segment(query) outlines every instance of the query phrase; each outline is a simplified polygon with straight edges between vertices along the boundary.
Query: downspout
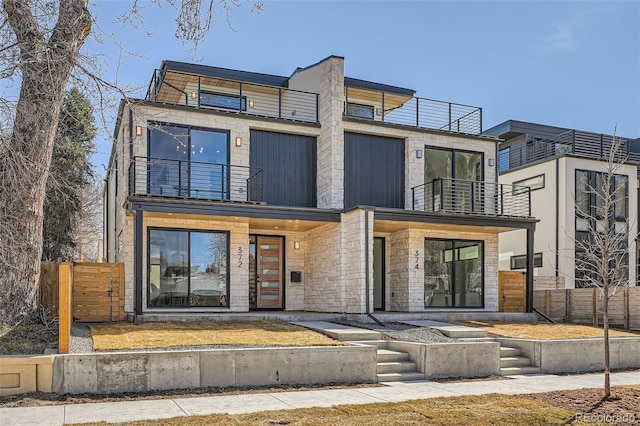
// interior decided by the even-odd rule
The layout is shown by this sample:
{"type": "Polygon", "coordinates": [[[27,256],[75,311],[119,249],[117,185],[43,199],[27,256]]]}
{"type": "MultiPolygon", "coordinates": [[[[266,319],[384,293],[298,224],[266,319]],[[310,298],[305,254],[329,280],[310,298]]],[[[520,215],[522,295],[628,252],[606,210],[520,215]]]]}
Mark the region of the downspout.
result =
{"type": "Polygon", "coordinates": [[[373,209],[366,208],[364,211],[365,213],[365,287],[366,315],[379,325],[384,327],[383,323],[373,316],[370,310],[370,298],[369,294],[370,286],[370,270],[369,266],[370,260],[370,249],[369,226],[369,212],[373,211],[373,209]]]}
{"type": "Polygon", "coordinates": [[[104,218],[105,222],[103,227],[105,231],[103,246],[103,261],[106,256],[106,261],[109,262],[109,235],[110,231],[109,226],[109,217],[110,213],[109,206],[109,201],[110,196],[109,189],[109,183],[107,178],[104,179],[106,197],[105,195],[104,218]]]}

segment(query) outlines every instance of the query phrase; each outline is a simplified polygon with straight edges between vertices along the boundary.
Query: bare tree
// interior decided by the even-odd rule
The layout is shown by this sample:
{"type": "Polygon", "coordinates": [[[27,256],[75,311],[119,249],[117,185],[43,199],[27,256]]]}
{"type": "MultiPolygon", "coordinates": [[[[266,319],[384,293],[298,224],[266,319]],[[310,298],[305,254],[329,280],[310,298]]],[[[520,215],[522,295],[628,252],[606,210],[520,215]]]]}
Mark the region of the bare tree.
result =
{"type": "Polygon", "coordinates": [[[595,179],[576,183],[584,190],[576,195],[576,213],[588,229],[583,238],[575,238],[576,287],[597,287],[603,302],[604,349],[604,399],[609,398],[610,394],[609,308],[609,300],[621,289],[629,284],[629,241],[636,238],[630,234],[630,221],[628,217],[621,220],[616,218],[623,217],[628,210],[628,177],[619,173],[626,160],[621,139],[616,137],[614,132],[610,151],[602,170],[595,173],[595,179]]]}
{"type": "MultiPolygon", "coordinates": [[[[70,81],[88,92],[83,84],[93,84],[98,97],[102,99],[106,91],[125,93],[118,89],[118,84],[107,82],[100,72],[114,58],[80,55],[81,47],[94,28],[100,28],[89,8],[88,0],[3,0],[0,12],[0,75],[3,81],[14,83],[20,88],[17,100],[4,97],[0,100],[0,191],[0,282],[3,288],[0,292],[0,322],[14,323],[35,308],[35,295],[39,278],[42,247],[43,206],[55,135],[65,92],[70,81]]],[[[215,20],[222,16],[229,20],[231,10],[245,0],[191,0],[180,2],[176,0],[149,0],[149,4],[167,3],[178,10],[176,37],[196,47],[215,20]]],[[[136,0],[124,16],[142,23],[140,2],[136,0]]],[[[261,9],[261,2],[246,0],[256,9],[261,9]]],[[[102,104],[95,107],[101,114],[102,104]]]]}

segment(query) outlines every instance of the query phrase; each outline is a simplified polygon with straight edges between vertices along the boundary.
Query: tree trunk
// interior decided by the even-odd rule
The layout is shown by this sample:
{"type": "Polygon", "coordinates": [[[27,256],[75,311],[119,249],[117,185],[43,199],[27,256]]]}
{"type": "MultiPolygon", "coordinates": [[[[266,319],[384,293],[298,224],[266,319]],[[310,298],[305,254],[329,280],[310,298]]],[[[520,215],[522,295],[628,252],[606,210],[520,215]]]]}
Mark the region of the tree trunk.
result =
{"type": "Polygon", "coordinates": [[[35,307],[42,251],[42,228],[45,191],[59,115],[68,81],[80,48],[90,29],[91,19],[85,0],[60,0],[58,20],[49,39],[44,41],[42,28],[37,25],[25,0],[3,0],[3,7],[20,46],[21,87],[13,129],[8,141],[0,146],[0,236],[0,281],[4,284],[0,296],[0,321],[12,323],[17,321],[35,307]]]}
{"type": "Polygon", "coordinates": [[[604,357],[605,355],[604,364],[604,388],[603,399],[608,399],[610,396],[610,362],[609,339],[609,318],[608,314],[609,302],[609,289],[606,285],[603,290],[604,290],[603,322],[604,324],[604,357]]]}

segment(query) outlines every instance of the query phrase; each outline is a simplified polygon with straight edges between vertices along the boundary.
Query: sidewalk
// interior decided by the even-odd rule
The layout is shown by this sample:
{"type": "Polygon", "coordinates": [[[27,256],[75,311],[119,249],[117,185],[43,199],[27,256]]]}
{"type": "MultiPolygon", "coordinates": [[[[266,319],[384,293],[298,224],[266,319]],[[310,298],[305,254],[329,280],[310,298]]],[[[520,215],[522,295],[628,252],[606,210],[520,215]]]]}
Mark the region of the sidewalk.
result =
{"type": "MultiPolygon", "coordinates": [[[[384,402],[396,402],[445,396],[476,395],[492,393],[513,394],[531,393],[586,388],[597,388],[603,386],[603,373],[567,376],[543,375],[514,376],[505,380],[441,383],[428,381],[406,382],[391,382],[382,387],[287,392],[153,400],[32,407],[0,409],[0,425],[61,425],[67,423],[79,423],[104,421],[109,423],[222,413],[235,414],[275,410],[316,407],[325,407],[342,404],[364,404],[384,402]]],[[[611,373],[611,385],[640,384],[640,369],[631,372],[611,373]]]]}

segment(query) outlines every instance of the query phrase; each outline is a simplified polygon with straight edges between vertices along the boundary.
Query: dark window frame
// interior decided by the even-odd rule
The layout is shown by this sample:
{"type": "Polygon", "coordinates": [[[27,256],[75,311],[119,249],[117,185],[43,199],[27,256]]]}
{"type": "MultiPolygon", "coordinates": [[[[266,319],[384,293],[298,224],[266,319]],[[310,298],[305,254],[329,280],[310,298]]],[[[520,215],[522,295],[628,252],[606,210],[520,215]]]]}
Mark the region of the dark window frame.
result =
{"type": "Polygon", "coordinates": [[[451,279],[451,306],[438,306],[430,307],[424,306],[424,310],[433,309],[485,309],[485,304],[486,288],[485,283],[486,263],[485,240],[459,239],[435,238],[425,237],[423,243],[423,290],[425,285],[424,280],[426,274],[426,270],[424,266],[424,262],[426,258],[426,252],[425,243],[428,241],[437,241],[452,242],[452,250],[455,254],[456,247],[456,243],[462,243],[466,242],[479,243],[482,252],[481,261],[482,272],[481,273],[481,284],[482,294],[480,306],[457,306],[455,301],[456,287],[455,255],[452,254],[451,279]]]}
{"type": "Polygon", "coordinates": [[[147,227],[146,260],[146,305],[147,309],[160,309],[164,310],[173,309],[192,309],[196,308],[217,309],[230,309],[230,286],[231,264],[231,231],[225,230],[212,230],[188,228],[177,228],[151,226],[147,227]],[[226,292],[225,296],[226,300],[226,306],[213,306],[191,305],[191,277],[189,273],[188,278],[188,304],[177,306],[150,306],[151,268],[151,252],[150,248],[151,244],[151,232],[155,230],[173,232],[184,232],[188,234],[187,251],[187,255],[188,265],[191,265],[191,233],[214,234],[214,233],[225,234],[227,238],[226,257],[227,255],[226,292]]]}
{"type": "Polygon", "coordinates": [[[498,173],[500,174],[509,171],[511,168],[511,163],[510,159],[511,153],[511,149],[510,151],[511,145],[503,148],[499,149],[498,154],[498,173]]]}
{"type": "MultiPolygon", "coordinates": [[[[231,150],[231,131],[227,129],[212,128],[175,123],[158,121],[147,121],[147,137],[146,142],[147,162],[156,158],[151,156],[152,134],[154,130],[158,130],[164,127],[169,127],[185,129],[187,143],[190,147],[192,143],[191,137],[192,131],[205,131],[226,134],[227,143],[226,144],[226,166],[230,172],[231,150]]],[[[230,197],[231,181],[231,174],[229,171],[224,180],[222,187],[228,191],[227,195],[230,197]]],[[[209,164],[218,164],[216,163],[205,163],[192,160],[193,153],[191,149],[187,149],[188,156],[186,161],[188,166],[192,163],[209,164]]],[[[147,181],[147,193],[151,194],[151,180],[149,167],[151,163],[147,163],[146,179],[147,181]]],[[[187,168],[188,177],[186,190],[189,195],[191,192],[191,167],[187,168]]]]}
{"type": "MultiPolygon", "coordinates": [[[[510,270],[519,270],[526,269],[526,254],[524,255],[518,255],[510,257],[510,270]],[[523,259],[525,260],[525,266],[519,267],[516,263],[523,259]]],[[[534,268],[538,267],[543,267],[543,252],[534,253],[534,268]]]]}
{"type": "MultiPolygon", "coordinates": [[[[429,145],[425,145],[425,166],[426,164],[427,150],[434,150],[452,152],[452,177],[449,179],[457,179],[456,174],[456,162],[455,157],[456,153],[477,154],[481,155],[481,177],[475,182],[484,182],[485,172],[485,153],[482,151],[464,150],[466,149],[448,148],[440,147],[429,145]]],[[[424,165],[423,168],[424,171],[424,165]]]]}
{"type": "MultiPolygon", "coordinates": [[[[578,209],[576,203],[574,203],[575,211],[574,228],[574,232],[576,243],[574,247],[574,283],[576,288],[584,288],[588,286],[578,284],[583,282],[578,276],[587,276],[593,274],[593,271],[582,271],[578,272],[577,266],[579,254],[583,252],[577,244],[578,241],[587,240],[592,236],[589,231],[578,230],[578,220],[589,219],[589,227],[593,230],[597,230],[597,222],[606,219],[598,210],[597,202],[598,180],[602,176],[606,176],[606,172],[581,169],[575,169],[574,176],[574,194],[579,194],[578,181],[578,174],[587,173],[587,178],[588,212],[583,212],[578,209]]],[[[614,201],[613,223],[614,228],[618,223],[624,223],[628,228],[629,224],[629,176],[620,174],[614,174],[611,191],[615,191],[617,187],[619,178],[625,180],[625,188],[623,199],[618,199],[614,201]],[[624,200],[624,217],[616,216],[616,204],[624,200]]],[[[627,246],[626,261],[627,270],[630,267],[629,262],[628,248],[627,246]]]]}
{"type": "Polygon", "coordinates": [[[346,115],[350,117],[354,117],[359,118],[373,120],[375,119],[375,113],[374,106],[372,105],[358,103],[347,101],[346,104],[346,115]],[[350,113],[350,106],[358,110],[366,110],[370,112],[370,116],[365,116],[363,115],[350,113]]]}
{"type": "Polygon", "coordinates": [[[247,111],[247,97],[243,95],[239,95],[219,92],[201,90],[199,93],[199,104],[200,106],[225,109],[235,111],[247,111]],[[237,106],[228,106],[223,103],[208,103],[203,101],[203,97],[208,96],[216,98],[225,99],[236,101],[240,104],[237,106]]]}

